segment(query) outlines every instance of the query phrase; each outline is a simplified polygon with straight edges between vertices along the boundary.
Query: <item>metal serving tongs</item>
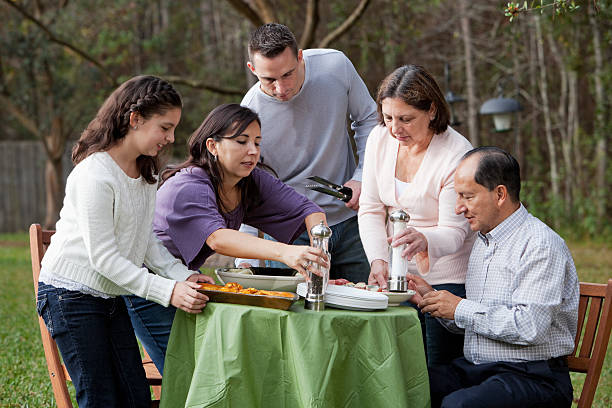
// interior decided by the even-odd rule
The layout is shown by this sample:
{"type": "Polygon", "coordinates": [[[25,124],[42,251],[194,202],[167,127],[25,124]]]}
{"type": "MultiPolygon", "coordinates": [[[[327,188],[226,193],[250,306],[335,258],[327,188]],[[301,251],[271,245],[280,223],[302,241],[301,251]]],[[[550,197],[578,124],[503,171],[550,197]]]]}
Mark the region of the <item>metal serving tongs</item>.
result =
{"type": "Polygon", "coordinates": [[[313,176],[306,178],[308,179],[328,187],[332,190],[313,184],[307,184],[306,188],[326,194],[333,196],[345,202],[351,201],[352,195],[352,189],[346,186],[338,185],[318,176],[313,176]]]}

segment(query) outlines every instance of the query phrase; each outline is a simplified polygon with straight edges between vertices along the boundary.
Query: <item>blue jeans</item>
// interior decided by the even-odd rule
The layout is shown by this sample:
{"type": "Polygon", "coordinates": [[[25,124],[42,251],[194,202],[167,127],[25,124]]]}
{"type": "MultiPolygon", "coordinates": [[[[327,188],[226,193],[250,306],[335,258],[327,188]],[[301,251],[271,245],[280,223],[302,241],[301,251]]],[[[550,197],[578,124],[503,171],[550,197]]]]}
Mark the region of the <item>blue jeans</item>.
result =
{"type": "MultiPolygon", "coordinates": [[[[366,256],[360,239],[357,216],[355,216],[335,225],[331,226],[332,233],[328,247],[331,257],[330,279],[335,279],[344,278],[354,283],[361,282],[367,282],[370,272],[370,266],[366,256]]],[[[310,245],[310,240],[307,232],[303,232],[293,243],[295,245],[310,245]]],[[[266,261],[267,266],[288,268],[285,264],[274,261],[266,261]]],[[[266,235],[267,239],[274,239],[266,235]]]]}
{"type": "Polygon", "coordinates": [[[134,330],[138,338],[148,353],[161,374],[163,375],[163,370],[167,346],[176,308],[170,305],[166,307],[151,301],[133,295],[131,296],[123,296],[134,330]]]}
{"type": "MultiPolygon", "coordinates": [[[[448,364],[455,359],[463,356],[464,335],[452,333],[447,330],[433,317],[428,314],[422,314],[418,308],[412,303],[406,302],[401,305],[405,305],[417,308],[419,319],[421,324],[428,367],[435,365],[448,364]]],[[[465,298],[465,285],[461,284],[442,284],[438,285],[432,285],[435,290],[446,290],[455,295],[460,297],[465,298]]]]}
{"type": "Polygon", "coordinates": [[[520,362],[497,362],[478,364],[471,363],[461,356],[450,364],[429,367],[429,373],[432,408],[442,407],[455,408],[467,407],[472,408],[489,407],[510,408],[519,407],[558,408],[571,406],[573,394],[569,371],[564,357],[547,360],[520,362]]]}
{"type": "Polygon", "coordinates": [[[68,371],[76,389],[76,397],[79,407],[150,407],[150,390],[142,364],[137,342],[123,301],[120,297],[105,299],[40,283],[39,284],[37,302],[37,312],[43,319],[51,335],[56,342],[68,371]]]}

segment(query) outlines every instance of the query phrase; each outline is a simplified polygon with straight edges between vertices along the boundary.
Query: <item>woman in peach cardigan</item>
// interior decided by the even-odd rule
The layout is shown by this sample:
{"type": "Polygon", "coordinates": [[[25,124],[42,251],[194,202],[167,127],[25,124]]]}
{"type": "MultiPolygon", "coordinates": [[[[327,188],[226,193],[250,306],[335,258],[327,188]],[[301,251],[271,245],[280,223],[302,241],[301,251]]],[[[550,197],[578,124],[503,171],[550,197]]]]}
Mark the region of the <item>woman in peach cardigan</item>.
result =
{"type": "MultiPolygon", "coordinates": [[[[463,216],[455,214],[455,193],[453,179],[455,169],[463,154],[472,149],[470,142],[449,126],[449,109],[435,79],[420,66],[408,65],[399,68],[386,77],[380,85],[377,97],[379,124],[372,131],[367,142],[364,161],[362,187],[358,217],[361,240],[371,266],[369,282],[386,288],[388,276],[389,242],[394,246],[407,244],[402,256],[413,261],[408,272],[419,274],[437,290],[447,290],[458,296],[465,296],[465,274],[474,236],[463,216]],[[386,222],[388,214],[400,208],[410,215],[407,231],[390,238],[390,227],[386,222]]],[[[429,365],[445,363],[463,354],[463,336],[449,333],[433,317],[420,315],[424,327],[424,339],[429,365]]]]}

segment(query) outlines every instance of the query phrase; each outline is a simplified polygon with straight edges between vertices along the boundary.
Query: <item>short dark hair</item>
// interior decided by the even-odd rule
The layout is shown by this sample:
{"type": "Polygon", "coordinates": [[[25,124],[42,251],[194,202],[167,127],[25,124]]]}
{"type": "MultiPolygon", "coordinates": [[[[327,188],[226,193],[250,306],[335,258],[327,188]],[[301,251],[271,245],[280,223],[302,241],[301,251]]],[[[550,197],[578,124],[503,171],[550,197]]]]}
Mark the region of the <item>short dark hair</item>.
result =
{"type": "Polygon", "coordinates": [[[499,185],[503,185],[507,188],[509,196],[513,202],[520,202],[520,166],[516,159],[506,151],[497,147],[491,146],[482,146],[471,150],[464,154],[462,161],[475,154],[479,155],[479,161],[474,178],[476,182],[491,191],[499,185]]]}
{"type": "Polygon", "coordinates": [[[294,35],[287,26],[276,23],[269,23],[261,26],[251,33],[248,46],[248,50],[250,61],[253,62],[254,54],[258,53],[267,58],[272,58],[282,53],[288,46],[297,58],[298,51],[298,47],[296,39],[294,35]]]}
{"type": "Polygon", "coordinates": [[[421,66],[411,64],[402,66],[396,69],[383,80],[379,87],[376,99],[379,123],[384,126],[384,119],[382,113],[382,101],[387,98],[398,98],[402,100],[407,104],[417,109],[428,112],[433,102],[436,112],[434,119],[430,121],[429,126],[436,134],[445,132],[450,122],[450,114],[448,106],[440,88],[434,78],[421,66]]]}

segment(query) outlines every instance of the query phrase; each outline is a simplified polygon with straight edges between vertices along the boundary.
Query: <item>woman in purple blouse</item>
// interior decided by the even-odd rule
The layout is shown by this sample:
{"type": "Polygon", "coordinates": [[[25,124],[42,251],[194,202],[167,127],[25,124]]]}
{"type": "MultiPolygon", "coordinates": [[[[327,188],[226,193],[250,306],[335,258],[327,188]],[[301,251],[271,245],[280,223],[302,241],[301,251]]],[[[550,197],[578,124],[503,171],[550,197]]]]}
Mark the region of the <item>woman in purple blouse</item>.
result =
{"type": "MultiPolygon", "coordinates": [[[[237,104],[226,104],[215,108],[191,136],[188,143],[190,155],[185,162],[162,173],[162,184],[158,191],[153,228],[168,250],[196,272],[214,252],[229,256],[254,259],[268,259],[282,262],[306,276],[308,263],[315,262],[327,267],[327,260],[320,250],[313,247],[289,244],[304,231],[326,219],[320,207],[257,166],[260,158],[260,122],[256,113],[237,104]],[[258,238],[238,231],[242,222],[251,225],[274,237],[278,242],[258,238]]],[[[162,372],[166,347],[175,311],[173,307],[165,308],[140,298],[130,296],[125,298],[135,331],[158,368],[162,372]]]]}

